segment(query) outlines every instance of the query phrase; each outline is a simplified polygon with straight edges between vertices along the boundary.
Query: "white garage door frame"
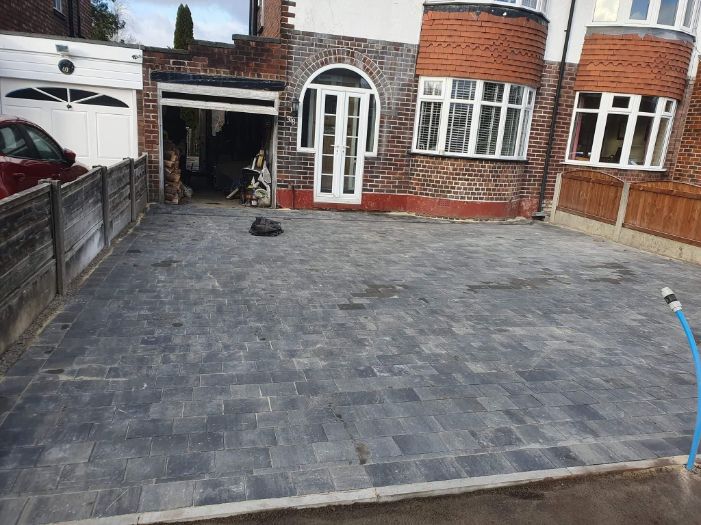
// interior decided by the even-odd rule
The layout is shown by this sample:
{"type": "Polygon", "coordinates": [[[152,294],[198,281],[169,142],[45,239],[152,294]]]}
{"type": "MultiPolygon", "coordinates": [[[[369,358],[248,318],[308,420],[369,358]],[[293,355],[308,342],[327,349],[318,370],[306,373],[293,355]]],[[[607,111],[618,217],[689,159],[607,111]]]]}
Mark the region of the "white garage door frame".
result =
{"type": "Polygon", "coordinates": [[[159,198],[162,203],[165,197],[164,192],[164,168],[162,160],[164,155],[163,134],[163,106],[185,107],[208,110],[216,110],[273,116],[272,154],[273,158],[272,173],[272,208],[276,208],[278,127],[279,103],[279,92],[262,90],[191,85],[161,82],[157,88],[159,132],[159,198]],[[267,106],[237,102],[243,100],[268,102],[267,106]],[[168,93],[191,95],[192,99],[169,97],[168,93]],[[222,101],[226,98],[232,99],[231,103],[222,101]],[[210,97],[218,97],[218,101],[212,101],[210,97]],[[203,100],[196,100],[196,96],[201,96],[203,100]]]}

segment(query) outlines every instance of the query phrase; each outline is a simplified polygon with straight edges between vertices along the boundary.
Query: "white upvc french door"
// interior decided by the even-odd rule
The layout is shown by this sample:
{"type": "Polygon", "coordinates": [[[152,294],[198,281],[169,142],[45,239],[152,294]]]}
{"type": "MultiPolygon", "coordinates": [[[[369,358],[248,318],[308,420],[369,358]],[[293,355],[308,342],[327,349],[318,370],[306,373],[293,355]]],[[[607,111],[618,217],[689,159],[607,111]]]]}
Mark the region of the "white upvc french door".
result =
{"type": "Polygon", "coordinates": [[[314,200],[318,202],[360,204],[362,199],[362,182],[366,145],[368,118],[369,97],[367,93],[342,90],[324,89],[321,94],[317,118],[314,200]]]}

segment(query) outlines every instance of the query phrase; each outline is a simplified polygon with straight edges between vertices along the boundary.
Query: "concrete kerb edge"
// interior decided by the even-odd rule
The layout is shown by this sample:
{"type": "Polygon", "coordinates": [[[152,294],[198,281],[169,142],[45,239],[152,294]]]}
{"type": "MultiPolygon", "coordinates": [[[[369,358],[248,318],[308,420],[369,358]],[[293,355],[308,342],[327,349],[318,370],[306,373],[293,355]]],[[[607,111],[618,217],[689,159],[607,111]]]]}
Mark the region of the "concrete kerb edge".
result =
{"type": "Polygon", "coordinates": [[[611,473],[633,471],[683,465],[687,462],[687,456],[675,456],[665,458],[589,466],[572,467],[444,481],[420,483],[349,491],[261,500],[237,502],[206,506],[181,508],[173,510],[141,513],[118,516],[57,523],[53,525],[140,525],[166,523],[179,523],[231,517],[269,511],[305,509],[336,505],[341,506],[363,503],[381,503],[420,498],[462,494],[484,490],[508,487],[537,482],[611,473]]]}

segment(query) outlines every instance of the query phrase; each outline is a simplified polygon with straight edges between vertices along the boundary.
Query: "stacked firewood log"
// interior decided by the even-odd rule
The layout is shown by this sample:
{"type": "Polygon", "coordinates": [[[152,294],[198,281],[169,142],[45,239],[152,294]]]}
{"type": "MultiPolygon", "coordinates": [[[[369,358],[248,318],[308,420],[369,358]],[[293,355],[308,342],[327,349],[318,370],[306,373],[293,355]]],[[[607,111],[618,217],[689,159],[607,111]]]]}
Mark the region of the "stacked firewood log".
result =
{"type": "Polygon", "coordinates": [[[172,142],[168,142],[165,147],[164,162],[165,192],[165,202],[171,204],[179,204],[183,196],[181,181],[180,159],[180,152],[172,142]]]}

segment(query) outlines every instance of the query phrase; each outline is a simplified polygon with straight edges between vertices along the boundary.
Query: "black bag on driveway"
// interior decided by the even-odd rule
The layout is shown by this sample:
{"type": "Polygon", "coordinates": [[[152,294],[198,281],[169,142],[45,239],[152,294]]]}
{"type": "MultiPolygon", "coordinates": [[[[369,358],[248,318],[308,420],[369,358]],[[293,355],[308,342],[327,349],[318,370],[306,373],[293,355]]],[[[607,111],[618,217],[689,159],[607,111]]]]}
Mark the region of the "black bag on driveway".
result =
{"type": "Polygon", "coordinates": [[[275,221],[262,217],[257,217],[251,226],[249,233],[255,236],[277,236],[283,233],[283,230],[280,222],[275,221]]]}

